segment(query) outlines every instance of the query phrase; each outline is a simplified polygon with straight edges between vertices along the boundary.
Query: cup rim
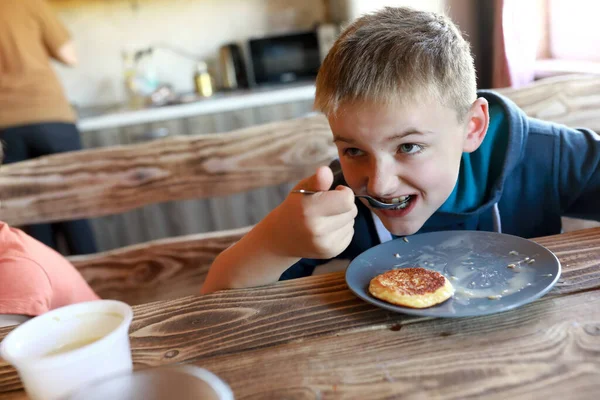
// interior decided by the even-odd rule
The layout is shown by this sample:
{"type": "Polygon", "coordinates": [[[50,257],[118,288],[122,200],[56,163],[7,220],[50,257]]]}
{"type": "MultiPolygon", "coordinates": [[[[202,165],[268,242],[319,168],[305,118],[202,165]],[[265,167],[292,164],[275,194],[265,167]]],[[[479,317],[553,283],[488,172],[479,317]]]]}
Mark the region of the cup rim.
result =
{"type": "Polygon", "coordinates": [[[222,400],[234,400],[234,395],[232,390],[228,384],[221,378],[207,369],[191,364],[177,364],[175,365],[165,365],[142,369],[136,371],[125,373],[119,373],[91,382],[84,386],[79,388],[59,400],[68,400],[88,390],[93,390],[94,387],[100,386],[114,380],[121,378],[125,375],[132,375],[160,371],[180,371],[201,380],[205,381],[222,400]]]}
{"type": "Polygon", "coordinates": [[[234,399],[232,390],[221,378],[208,370],[194,365],[184,365],[186,364],[177,367],[189,374],[205,381],[214,389],[217,394],[225,400],[232,400],[234,399]]]}
{"type": "Polygon", "coordinates": [[[90,347],[101,343],[114,342],[121,331],[125,329],[128,331],[133,318],[133,309],[129,304],[117,300],[102,299],[91,301],[76,303],[61,307],[55,309],[35,317],[19,325],[14,329],[4,338],[0,344],[0,357],[16,367],[28,363],[28,368],[35,369],[44,369],[50,366],[60,365],[78,360],[89,355],[90,347]],[[42,323],[42,320],[52,319],[58,314],[63,314],[66,309],[72,309],[75,314],[78,309],[84,309],[91,304],[97,304],[100,303],[118,305],[121,309],[123,320],[119,325],[107,334],[96,341],[85,346],[63,353],[47,356],[15,357],[8,348],[23,331],[33,325],[42,323]]]}

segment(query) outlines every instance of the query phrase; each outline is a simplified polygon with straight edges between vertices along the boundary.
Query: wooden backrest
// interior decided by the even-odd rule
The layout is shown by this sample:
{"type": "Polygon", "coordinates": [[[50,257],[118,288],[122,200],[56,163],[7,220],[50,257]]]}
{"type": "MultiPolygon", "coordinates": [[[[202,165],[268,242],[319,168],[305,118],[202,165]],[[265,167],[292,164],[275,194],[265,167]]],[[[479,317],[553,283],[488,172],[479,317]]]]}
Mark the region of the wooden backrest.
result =
{"type": "Polygon", "coordinates": [[[585,127],[600,133],[600,75],[566,75],[557,77],[544,79],[522,88],[511,88],[499,89],[498,91],[511,99],[529,116],[540,119],[559,123],[573,127],[585,127]]]}
{"type": "MultiPolygon", "coordinates": [[[[14,225],[108,215],[163,201],[219,196],[271,185],[295,181],[311,174],[317,166],[327,164],[337,155],[326,119],[317,114],[303,118],[253,127],[224,134],[173,137],[149,143],[90,150],[47,157],[0,167],[0,219],[14,225]]],[[[210,265],[217,254],[239,239],[249,228],[164,239],[87,256],[70,257],[72,262],[101,297],[118,299],[134,304],[179,297],[197,293],[210,265]]],[[[584,126],[600,131],[600,77],[563,77],[541,81],[521,89],[505,89],[499,90],[512,99],[531,116],[576,126],[584,126]]]]}
{"type": "MultiPolygon", "coordinates": [[[[322,115],[316,114],[307,117],[257,126],[228,133],[188,136],[176,136],[147,143],[103,148],[55,155],[0,167],[0,219],[12,225],[17,225],[109,215],[164,201],[221,196],[272,185],[295,181],[311,174],[317,166],[326,164],[336,156],[328,123],[322,115]]],[[[542,80],[524,88],[497,90],[510,98],[530,116],[574,126],[586,127],[600,132],[600,76],[566,76],[542,80]]]]}
{"type": "Polygon", "coordinates": [[[0,170],[0,220],[16,226],[42,222],[59,221],[108,215],[134,209],[144,205],[174,200],[222,196],[262,187],[295,181],[312,174],[317,166],[329,163],[337,155],[327,121],[322,115],[316,114],[308,117],[262,125],[227,133],[189,136],[177,136],[146,143],[65,153],[2,166],[0,170]]]}

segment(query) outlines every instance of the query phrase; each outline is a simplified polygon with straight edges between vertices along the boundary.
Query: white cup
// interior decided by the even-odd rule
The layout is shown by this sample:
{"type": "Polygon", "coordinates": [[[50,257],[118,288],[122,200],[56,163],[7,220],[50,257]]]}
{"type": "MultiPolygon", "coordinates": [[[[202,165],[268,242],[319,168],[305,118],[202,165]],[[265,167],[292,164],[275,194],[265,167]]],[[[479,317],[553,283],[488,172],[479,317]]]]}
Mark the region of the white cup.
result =
{"type": "Polygon", "coordinates": [[[0,347],[0,356],[16,368],[27,393],[32,400],[54,400],[62,397],[88,383],[116,374],[133,371],[128,331],[133,317],[133,312],[130,306],[122,302],[111,300],[99,300],[75,304],[53,310],[32,319],[19,326],[6,336],[0,347]]]}

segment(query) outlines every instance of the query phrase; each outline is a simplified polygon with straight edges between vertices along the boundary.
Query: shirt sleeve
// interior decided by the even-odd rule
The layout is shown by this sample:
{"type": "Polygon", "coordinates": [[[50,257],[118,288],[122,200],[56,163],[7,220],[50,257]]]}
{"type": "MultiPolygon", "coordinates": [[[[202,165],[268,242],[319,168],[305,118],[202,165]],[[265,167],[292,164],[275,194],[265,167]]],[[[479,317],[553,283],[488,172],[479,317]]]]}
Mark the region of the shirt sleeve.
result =
{"type": "Polygon", "coordinates": [[[330,261],[329,259],[311,259],[303,258],[294,264],[283,273],[280,277],[279,281],[294,279],[309,276],[311,276],[317,266],[324,264],[330,261]]]}
{"type": "Polygon", "coordinates": [[[58,52],[61,47],[70,40],[71,36],[66,28],[56,15],[46,0],[34,0],[33,5],[34,6],[33,10],[35,13],[41,28],[43,42],[50,55],[54,58],[57,58],[58,52]]]}
{"type": "Polygon", "coordinates": [[[0,258],[0,314],[17,314],[31,316],[36,316],[44,313],[50,310],[52,295],[52,288],[48,277],[42,268],[35,262],[26,258],[15,256],[0,258]]]}
{"type": "Polygon", "coordinates": [[[569,217],[595,220],[600,221],[600,135],[588,129],[582,129],[578,130],[566,128],[560,132],[558,174],[562,215],[569,217]]]}

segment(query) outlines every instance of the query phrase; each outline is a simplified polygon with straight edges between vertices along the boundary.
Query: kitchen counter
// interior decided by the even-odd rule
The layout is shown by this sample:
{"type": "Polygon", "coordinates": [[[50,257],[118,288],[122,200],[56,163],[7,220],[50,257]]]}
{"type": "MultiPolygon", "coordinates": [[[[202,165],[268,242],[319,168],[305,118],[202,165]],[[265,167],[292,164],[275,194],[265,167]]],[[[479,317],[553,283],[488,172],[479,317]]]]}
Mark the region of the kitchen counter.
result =
{"type": "Polygon", "coordinates": [[[91,131],[169,120],[206,114],[230,111],[247,108],[264,106],[297,101],[314,99],[315,87],[314,82],[272,86],[229,92],[219,92],[209,98],[200,98],[194,102],[158,107],[150,107],[134,110],[121,105],[83,108],[78,109],[79,120],[78,125],[80,132],[91,131]]]}

